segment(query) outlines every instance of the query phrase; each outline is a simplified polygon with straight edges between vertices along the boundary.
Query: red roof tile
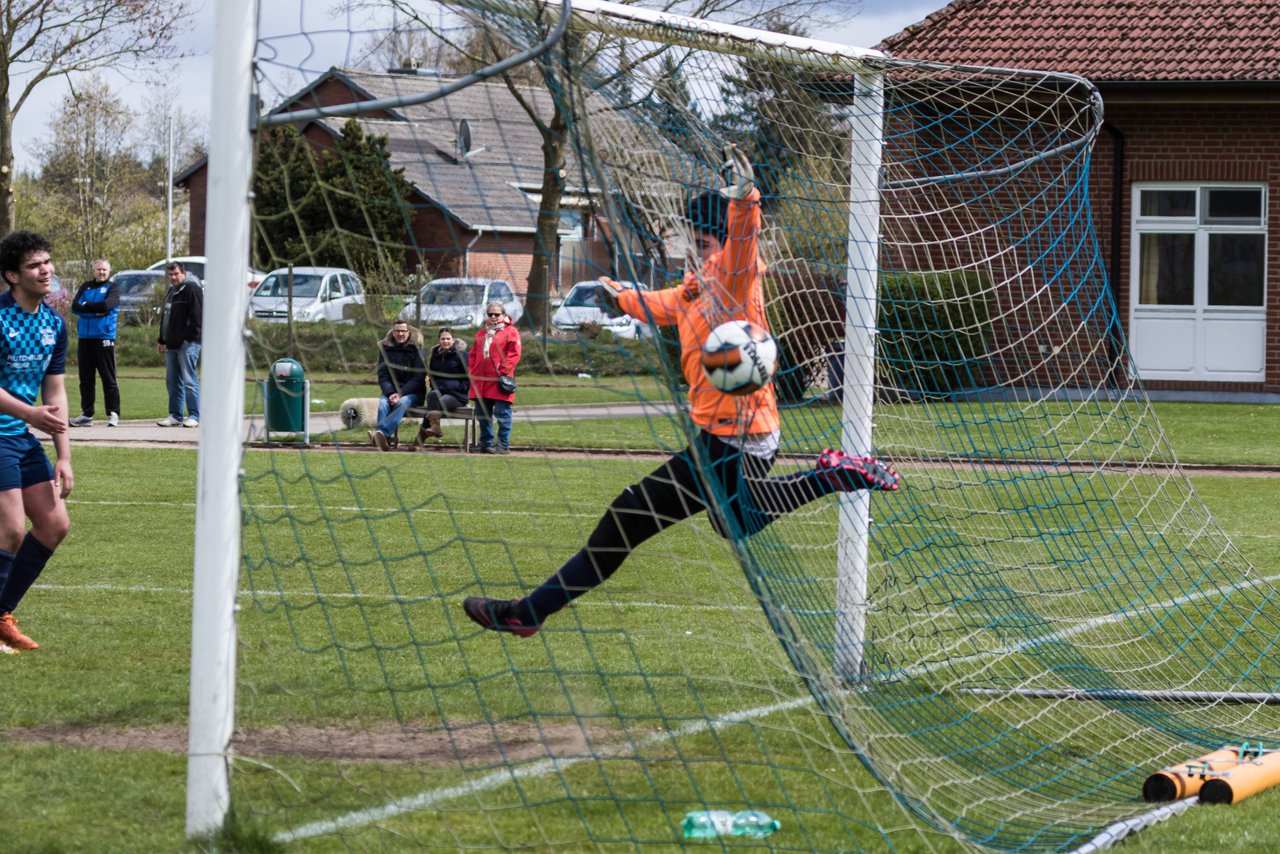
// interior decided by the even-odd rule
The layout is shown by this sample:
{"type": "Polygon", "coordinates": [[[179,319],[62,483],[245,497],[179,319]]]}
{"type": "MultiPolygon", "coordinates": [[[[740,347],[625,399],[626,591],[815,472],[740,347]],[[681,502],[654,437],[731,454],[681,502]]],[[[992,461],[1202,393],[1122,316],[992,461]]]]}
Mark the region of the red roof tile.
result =
{"type": "Polygon", "coordinates": [[[989,65],[1072,72],[1099,82],[1140,81],[1280,81],[1280,0],[954,0],[950,4],[878,45],[893,56],[962,64],[989,65]]]}

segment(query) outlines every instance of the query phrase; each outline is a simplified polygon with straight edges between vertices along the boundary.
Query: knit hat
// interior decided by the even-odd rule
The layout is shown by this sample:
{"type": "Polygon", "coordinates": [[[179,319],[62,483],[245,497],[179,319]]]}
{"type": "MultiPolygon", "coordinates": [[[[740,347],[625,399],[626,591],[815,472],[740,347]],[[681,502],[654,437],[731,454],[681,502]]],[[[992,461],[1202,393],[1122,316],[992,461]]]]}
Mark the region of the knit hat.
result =
{"type": "Polygon", "coordinates": [[[708,190],[690,199],[686,209],[686,218],[694,230],[708,233],[714,236],[723,243],[727,236],[728,199],[718,191],[708,190]]]}

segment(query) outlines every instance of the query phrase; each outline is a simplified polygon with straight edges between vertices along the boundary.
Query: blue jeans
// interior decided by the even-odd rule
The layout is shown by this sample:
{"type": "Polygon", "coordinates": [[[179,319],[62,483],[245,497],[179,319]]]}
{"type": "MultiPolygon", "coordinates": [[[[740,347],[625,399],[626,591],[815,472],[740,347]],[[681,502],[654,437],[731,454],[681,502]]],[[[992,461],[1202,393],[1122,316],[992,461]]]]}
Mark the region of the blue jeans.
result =
{"type": "Polygon", "coordinates": [[[411,394],[400,396],[396,405],[392,407],[387,396],[380,397],[377,414],[377,429],[389,438],[397,435],[398,428],[407,410],[416,404],[418,396],[411,394]]]}
{"type": "Polygon", "coordinates": [[[497,444],[501,447],[509,447],[509,442],[512,424],[512,412],[511,405],[508,401],[489,399],[475,399],[476,408],[475,415],[479,422],[480,443],[484,447],[492,447],[494,443],[494,434],[491,419],[497,420],[497,444]]]}
{"type": "Polygon", "coordinates": [[[197,342],[186,342],[179,349],[166,348],[166,383],[169,401],[169,415],[178,420],[182,420],[184,408],[190,417],[199,420],[199,385],[197,367],[201,344],[197,342]]]}

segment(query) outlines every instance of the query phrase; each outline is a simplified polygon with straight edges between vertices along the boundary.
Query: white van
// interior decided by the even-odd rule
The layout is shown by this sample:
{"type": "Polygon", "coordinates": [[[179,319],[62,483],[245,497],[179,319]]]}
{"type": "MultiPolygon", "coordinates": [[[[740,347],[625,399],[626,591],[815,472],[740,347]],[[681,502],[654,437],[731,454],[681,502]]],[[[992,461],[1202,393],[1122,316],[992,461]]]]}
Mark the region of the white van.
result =
{"type": "Polygon", "coordinates": [[[412,324],[417,323],[463,327],[479,327],[485,320],[484,314],[486,306],[493,302],[501,303],[514,324],[523,315],[523,307],[510,284],[506,280],[463,277],[435,279],[424,286],[416,298],[410,298],[398,317],[412,324]]]}
{"type": "MultiPolygon", "coordinates": [[[[168,263],[175,261],[181,263],[186,271],[194,276],[203,283],[206,277],[205,270],[207,263],[207,256],[177,256],[171,259],[161,260],[145,268],[149,271],[157,271],[164,272],[168,263]]],[[[250,267],[246,271],[247,284],[251,287],[255,287],[261,282],[265,275],[262,271],[256,270],[250,267]]]]}
{"type": "Polygon", "coordinates": [[[292,272],[292,311],[294,322],[313,322],[323,320],[334,322],[354,322],[344,318],[347,305],[363,305],[365,297],[362,283],[353,271],[341,268],[314,267],[280,268],[266,275],[249,299],[248,314],[250,319],[268,322],[286,322],[290,304],[290,272],[292,272]]]}

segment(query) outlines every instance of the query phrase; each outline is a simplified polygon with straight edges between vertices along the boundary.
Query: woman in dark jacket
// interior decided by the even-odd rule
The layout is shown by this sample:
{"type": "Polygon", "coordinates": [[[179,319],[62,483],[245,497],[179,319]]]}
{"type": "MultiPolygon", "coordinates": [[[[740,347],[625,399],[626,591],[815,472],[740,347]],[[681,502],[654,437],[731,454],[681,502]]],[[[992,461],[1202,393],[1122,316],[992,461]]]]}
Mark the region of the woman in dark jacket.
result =
{"type": "Polygon", "coordinates": [[[398,427],[406,411],[423,398],[426,389],[425,370],[422,354],[422,333],[403,321],[397,321],[379,344],[377,378],[382,394],[379,401],[377,428],[369,433],[370,441],[382,451],[398,444],[398,427]]]}
{"type": "Polygon", "coordinates": [[[437,345],[430,349],[428,363],[428,380],[430,387],[427,398],[428,412],[424,419],[415,443],[420,446],[427,438],[442,438],[441,412],[466,407],[470,385],[467,368],[467,360],[460,341],[455,338],[451,330],[447,327],[440,330],[437,345]]]}

